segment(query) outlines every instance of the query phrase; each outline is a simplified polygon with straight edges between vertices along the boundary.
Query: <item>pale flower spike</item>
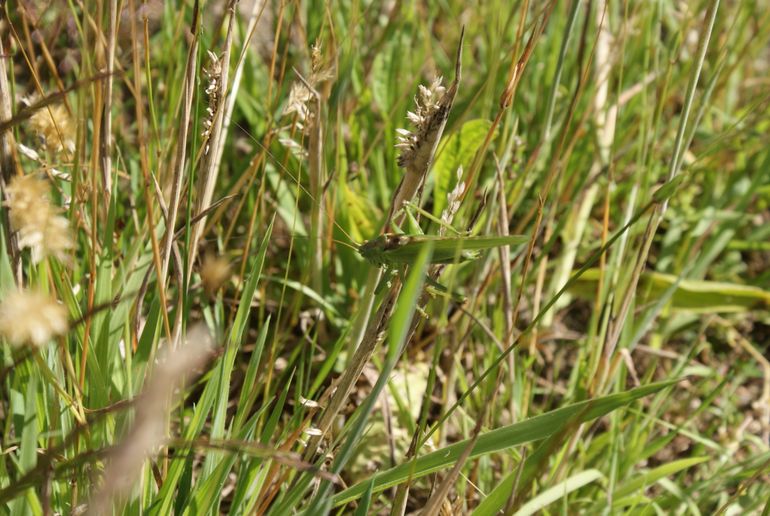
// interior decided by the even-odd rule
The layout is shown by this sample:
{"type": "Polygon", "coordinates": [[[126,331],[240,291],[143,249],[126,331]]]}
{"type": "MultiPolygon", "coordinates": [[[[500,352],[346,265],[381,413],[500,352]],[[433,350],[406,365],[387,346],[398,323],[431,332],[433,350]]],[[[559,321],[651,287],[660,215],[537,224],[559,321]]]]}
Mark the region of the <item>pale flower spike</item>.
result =
{"type": "MultiPolygon", "coordinates": [[[[460,207],[465,188],[465,184],[462,180],[463,174],[463,167],[459,166],[457,170],[457,183],[454,189],[447,194],[447,204],[442,213],[441,220],[449,226],[460,207]]],[[[440,234],[444,234],[446,230],[446,226],[440,228],[440,234]]]]}
{"type": "Polygon", "coordinates": [[[401,128],[397,129],[398,137],[395,147],[401,150],[401,154],[398,159],[399,166],[403,167],[414,158],[418,146],[430,130],[434,116],[441,106],[440,101],[447,90],[442,84],[442,77],[437,77],[429,87],[418,85],[418,94],[414,96],[415,111],[407,111],[407,118],[415,127],[413,131],[401,128]]]}
{"type": "Polygon", "coordinates": [[[217,107],[219,103],[219,84],[221,79],[222,69],[222,63],[221,58],[211,51],[207,51],[210,62],[208,67],[204,69],[204,74],[208,82],[204,92],[208,98],[208,102],[206,110],[206,116],[203,121],[203,126],[202,137],[205,143],[204,148],[204,153],[208,155],[209,147],[209,140],[212,130],[217,107]]]}

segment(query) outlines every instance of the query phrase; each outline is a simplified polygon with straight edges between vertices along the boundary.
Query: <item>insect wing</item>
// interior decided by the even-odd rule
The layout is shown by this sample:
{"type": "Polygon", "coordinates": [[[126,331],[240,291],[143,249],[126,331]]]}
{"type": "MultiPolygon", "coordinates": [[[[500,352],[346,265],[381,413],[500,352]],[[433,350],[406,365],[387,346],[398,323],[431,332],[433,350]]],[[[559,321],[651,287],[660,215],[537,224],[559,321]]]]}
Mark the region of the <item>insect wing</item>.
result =
{"type": "Polygon", "coordinates": [[[415,259],[421,249],[431,241],[434,249],[432,263],[449,263],[466,261],[478,258],[478,253],[474,252],[501,246],[522,244],[528,241],[528,237],[521,235],[499,236],[451,237],[421,235],[404,238],[403,244],[383,252],[387,259],[395,263],[408,263],[415,259]]]}
{"type": "Polygon", "coordinates": [[[441,239],[434,244],[434,250],[445,249],[454,251],[461,250],[483,250],[497,247],[521,244],[528,241],[529,237],[522,235],[510,235],[506,236],[485,236],[463,237],[437,237],[441,239]]]}

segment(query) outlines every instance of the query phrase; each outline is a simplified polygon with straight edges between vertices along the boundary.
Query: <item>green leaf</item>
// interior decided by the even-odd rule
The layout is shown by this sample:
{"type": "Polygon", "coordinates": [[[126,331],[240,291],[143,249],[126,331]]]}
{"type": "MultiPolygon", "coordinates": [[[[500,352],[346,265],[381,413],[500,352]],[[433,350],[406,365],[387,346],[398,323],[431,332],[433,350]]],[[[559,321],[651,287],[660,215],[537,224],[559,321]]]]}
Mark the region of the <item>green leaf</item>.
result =
{"type": "Polygon", "coordinates": [[[269,315],[263,323],[258,335],[255,346],[250,358],[249,363],[240,394],[233,426],[233,433],[239,432],[243,422],[250,412],[258,395],[258,387],[257,376],[258,368],[266,340],[271,318],[269,315]]]}
{"type": "Polygon", "coordinates": [[[37,449],[38,427],[37,408],[36,404],[37,400],[37,395],[38,375],[33,372],[29,377],[29,381],[27,385],[23,418],[23,425],[21,430],[20,461],[20,467],[22,472],[27,472],[33,469],[37,463],[37,449]]]}
{"type": "Polygon", "coordinates": [[[9,289],[16,287],[13,271],[11,266],[7,248],[5,230],[2,224],[0,226],[0,293],[4,292],[9,289]]]}
{"type": "MultiPolygon", "coordinates": [[[[15,413],[20,415],[21,429],[21,440],[19,452],[19,467],[22,474],[31,471],[37,463],[37,442],[39,433],[37,411],[37,396],[38,376],[34,373],[29,376],[25,399],[23,400],[18,396],[14,396],[16,402],[24,402],[23,414],[20,410],[15,413]]],[[[40,504],[35,490],[30,488],[24,492],[24,498],[17,498],[11,505],[12,509],[11,514],[16,515],[41,514],[40,504]]]]}
{"type": "Polygon", "coordinates": [[[275,168],[270,163],[265,167],[267,177],[276,198],[276,210],[278,215],[294,235],[303,236],[307,236],[308,232],[303,222],[303,218],[297,209],[297,202],[295,194],[297,190],[297,184],[292,180],[288,181],[284,178],[282,173],[277,172],[275,168]]]}
{"type": "MultiPolygon", "coordinates": [[[[585,422],[597,418],[640,398],[659,391],[676,383],[676,380],[647,385],[624,392],[577,403],[504,427],[487,432],[480,436],[470,456],[472,458],[507,449],[517,445],[545,438],[553,434],[569,422],[585,422]]],[[[401,483],[410,478],[415,479],[451,466],[458,458],[467,444],[467,439],[418,458],[416,461],[406,463],[374,475],[374,491],[378,492],[401,483]]],[[[368,485],[365,481],[348,488],[334,497],[334,505],[340,505],[354,500],[362,495],[368,485]]]]}
{"type": "MultiPolygon", "coordinates": [[[[645,304],[661,298],[669,289],[673,289],[670,300],[672,309],[700,313],[729,312],[741,312],[753,309],[770,307],[770,292],[757,287],[725,282],[681,279],[673,275],[647,271],[642,274],[637,291],[638,303],[645,304]]],[[[591,299],[595,296],[601,270],[594,268],[586,271],[570,288],[570,292],[591,299]]]]}
{"type": "MultiPolygon", "coordinates": [[[[215,367],[194,410],[188,425],[184,432],[184,439],[193,440],[199,435],[211,409],[215,404],[211,436],[220,436],[223,432],[230,385],[229,379],[234,365],[235,354],[243,337],[253,297],[262,268],[273,227],[274,217],[264,236],[252,268],[251,275],[245,285],[233,325],[226,344],[225,353],[219,365],[215,367]]],[[[169,514],[175,498],[173,494],[181,478],[186,462],[185,458],[177,458],[172,462],[166,479],[158,494],[155,502],[147,513],[155,516],[169,514]]],[[[208,455],[203,469],[206,476],[212,473],[223,454],[213,452],[208,455]]]]}
{"type": "Polygon", "coordinates": [[[461,166],[468,169],[475,154],[482,144],[492,124],[489,120],[479,119],[465,121],[459,131],[445,138],[439,149],[439,153],[433,167],[434,187],[434,215],[439,216],[446,205],[447,195],[455,185],[457,169],[461,166]]]}
{"type": "Polygon", "coordinates": [[[365,516],[369,513],[369,509],[371,504],[372,494],[374,484],[373,479],[368,482],[367,488],[353,516],[365,516]]]}
{"type": "Polygon", "coordinates": [[[349,222],[349,232],[352,238],[359,242],[375,233],[377,229],[375,224],[379,217],[373,207],[371,201],[362,196],[349,187],[348,183],[341,183],[339,187],[339,192],[341,199],[341,214],[348,218],[349,222]]]}
{"type": "MultiPolygon", "coordinates": [[[[224,438],[230,389],[230,380],[235,364],[235,359],[241,347],[251,310],[252,302],[265,260],[267,249],[272,232],[273,223],[272,221],[266,231],[256,257],[253,263],[251,272],[243,290],[233,324],[226,343],[224,355],[219,365],[221,372],[219,379],[219,395],[215,405],[210,438],[224,438]]],[[[212,473],[214,466],[220,459],[220,453],[209,453],[203,469],[204,474],[212,473]]]]}

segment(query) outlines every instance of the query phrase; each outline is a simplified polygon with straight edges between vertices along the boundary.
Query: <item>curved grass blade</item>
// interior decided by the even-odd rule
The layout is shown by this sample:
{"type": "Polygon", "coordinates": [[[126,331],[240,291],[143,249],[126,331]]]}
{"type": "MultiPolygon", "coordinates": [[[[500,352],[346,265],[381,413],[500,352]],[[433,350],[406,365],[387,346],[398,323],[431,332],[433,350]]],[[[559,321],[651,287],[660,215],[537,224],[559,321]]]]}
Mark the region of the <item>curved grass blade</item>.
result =
{"type": "MultiPolygon", "coordinates": [[[[559,431],[565,424],[586,422],[604,415],[631,402],[675,384],[679,380],[672,380],[643,386],[620,393],[580,402],[507,426],[490,431],[480,436],[471,454],[470,458],[504,450],[511,447],[545,438],[559,431]]],[[[373,492],[379,492],[410,479],[415,479],[451,466],[458,458],[467,444],[467,439],[420,457],[415,461],[405,463],[380,473],[345,490],[334,497],[334,505],[338,506],[356,499],[363,495],[372,479],[374,483],[373,492]]]]}

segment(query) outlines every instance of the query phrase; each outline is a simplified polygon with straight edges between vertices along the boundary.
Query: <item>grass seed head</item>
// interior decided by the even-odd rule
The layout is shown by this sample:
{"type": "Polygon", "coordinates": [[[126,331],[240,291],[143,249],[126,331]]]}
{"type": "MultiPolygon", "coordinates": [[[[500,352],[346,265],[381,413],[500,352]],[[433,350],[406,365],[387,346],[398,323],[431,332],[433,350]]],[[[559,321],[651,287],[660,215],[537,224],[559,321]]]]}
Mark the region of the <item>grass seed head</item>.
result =
{"type": "Polygon", "coordinates": [[[398,129],[399,136],[396,147],[402,151],[398,159],[399,166],[405,167],[416,158],[419,148],[426,143],[429,135],[435,128],[443,122],[446,115],[445,110],[441,109],[442,105],[441,101],[447,89],[442,84],[442,77],[438,77],[428,88],[419,84],[418,93],[414,98],[416,110],[407,112],[407,118],[414,126],[414,130],[398,129]]]}
{"type": "Polygon", "coordinates": [[[284,116],[296,113],[299,121],[304,122],[308,119],[310,112],[308,104],[312,97],[311,91],[302,83],[296,80],[292,85],[289,94],[289,98],[283,112],[284,116]]]}
{"type": "Polygon", "coordinates": [[[222,62],[221,57],[209,50],[208,54],[210,62],[207,68],[204,69],[204,75],[208,82],[204,91],[208,99],[208,104],[206,110],[206,116],[203,121],[203,128],[202,136],[205,142],[205,153],[208,153],[209,147],[209,139],[213,126],[214,120],[220,101],[220,84],[222,72],[222,62]]]}
{"type": "MultiPolygon", "coordinates": [[[[463,174],[463,167],[459,165],[457,172],[457,182],[455,188],[447,194],[447,201],[446,208],[442,211],[441,219],[445,224],[450,225],[454,217],[461,205],[465,188],[465,184],[462,180],[463,174]]],[[[446,226],[442,226],[439,231],[442,236],[446,231],[446,226]]]]}
{"type": "Polygon", "coordinates": [[[51,203],[49,195],[50,190],[46,182],[32,175],[14,177],[7,188],[8,199],[4,204],[9,208],[11,225],[18,235],[18,243],[21,248],[31,248],[32,262],[37,263],[49,256],[53,256],[66,264],[69,260],[68,251],[75,246],[69,228],[69,222],[61,213],[61,209],[51,203]]]}
{"type": "Polygon", "coordinates": [[[33,114],[30,120],[30,126],[32,130],[44,143],[46,148],[51,154],[60,155],[66,159],[74,153],[76,132],[74,122],[66,108],[63,105],[59,104],[42,108],[33,114]]]}
{"type": "Polygon", "coordinates": [[[229,261],[225,258],[221,256],[215,256],[208,253],[203,260],[200,270],[200,275],[202,283],[207,295],[212,296],[217,292],[230,277],[231,273],[231,267],[229,261]]]}
{"type": "Polygon", "coordinates": [[[68,328],[67,310],[59,303],[46,294],[35,290],[15,290],[6,294],[0,305],[0,333],[14,346],[30,345],[41,346],[47,343],[53,338],[66,332],[68,328]]]}

